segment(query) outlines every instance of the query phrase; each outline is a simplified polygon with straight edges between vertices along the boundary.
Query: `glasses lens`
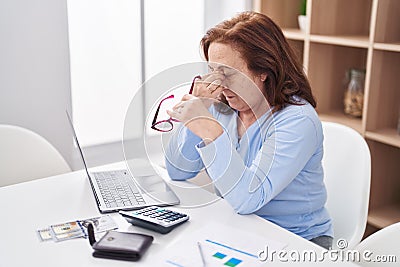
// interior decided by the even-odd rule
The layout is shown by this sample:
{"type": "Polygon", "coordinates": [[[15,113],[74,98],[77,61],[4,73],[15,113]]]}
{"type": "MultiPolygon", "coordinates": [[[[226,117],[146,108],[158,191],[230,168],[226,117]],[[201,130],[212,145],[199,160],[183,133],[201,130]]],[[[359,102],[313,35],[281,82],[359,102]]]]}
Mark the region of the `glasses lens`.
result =
{"type": "Polygon", "coordinates": [[[165,121],[167,120],[158,122],[152,126],[152,128],[157,130],[160,131],[164,132],[171,131],[173,128],[173,124],[169,121],[165,121]]]}

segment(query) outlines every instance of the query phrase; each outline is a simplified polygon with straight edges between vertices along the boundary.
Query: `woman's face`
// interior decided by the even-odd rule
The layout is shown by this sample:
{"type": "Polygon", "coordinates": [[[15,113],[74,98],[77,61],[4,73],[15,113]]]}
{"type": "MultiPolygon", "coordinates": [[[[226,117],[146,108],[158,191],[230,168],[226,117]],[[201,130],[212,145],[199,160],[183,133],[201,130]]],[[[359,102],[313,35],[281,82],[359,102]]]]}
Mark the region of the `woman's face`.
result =
{"type": "Polygon", "coordinates": [[[224,88],[222,92],[231,107],[234,109],[242,112],[257,109],[259,105],[266,106],[266,100],[262,93],[264,91],[263,86],[263,75],[259,75],[255,74],[249,70],[247,64],[242,58],[240,53],[229,45],[216,42],[210,44],[208,52],[209,60],[209,67],[212,72],[220,72],[224,74],[225,78],[222,84],[224,88]]]}

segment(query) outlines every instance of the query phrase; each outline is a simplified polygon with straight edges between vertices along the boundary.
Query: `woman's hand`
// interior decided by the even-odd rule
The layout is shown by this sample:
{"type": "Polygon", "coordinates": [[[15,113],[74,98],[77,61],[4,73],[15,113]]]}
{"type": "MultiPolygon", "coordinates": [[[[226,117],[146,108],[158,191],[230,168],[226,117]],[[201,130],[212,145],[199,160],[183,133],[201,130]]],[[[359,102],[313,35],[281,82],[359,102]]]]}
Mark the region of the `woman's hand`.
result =
{"type": "Polygon", "coordinates": [[[196,97],[188,94],[183,96],[182,100],[178,104],[174,106],[172,110],[167,110],[168,115],[179,120],[184,123],[186,127],[190,129],[193,133],[202,138],[204,142],[208,143],[213,141],[223,133],[223,129],[220,125],[208,110],[207,107],[215,100],[196,97]]]}
{"type": "Polygon", "coordinates": [[[223,83],[225,79],[225,75],[219,72],[214,72],[205,75],[201,77],[201,79],[196,80],[193,90],[192,95],[203,98],[218,99],[219,95],[221,94],[224,87],[223,83]]]}

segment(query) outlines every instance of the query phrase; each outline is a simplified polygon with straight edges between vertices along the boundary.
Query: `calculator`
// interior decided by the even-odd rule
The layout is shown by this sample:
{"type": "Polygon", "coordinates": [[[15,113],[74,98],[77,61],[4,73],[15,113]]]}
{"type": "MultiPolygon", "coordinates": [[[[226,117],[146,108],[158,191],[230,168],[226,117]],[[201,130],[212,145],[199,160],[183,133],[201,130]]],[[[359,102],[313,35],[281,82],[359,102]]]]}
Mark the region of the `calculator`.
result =
{"type": "Polygon", "coordinates": [[[127,221],[133,225],[141,227],[158,232],[164,234],[168,233],[176,227],[189,220],[189,216],[185,214],[174,211],[162,207],[152,206],[143,209],[131,211],[118,211],[127,221]]]}

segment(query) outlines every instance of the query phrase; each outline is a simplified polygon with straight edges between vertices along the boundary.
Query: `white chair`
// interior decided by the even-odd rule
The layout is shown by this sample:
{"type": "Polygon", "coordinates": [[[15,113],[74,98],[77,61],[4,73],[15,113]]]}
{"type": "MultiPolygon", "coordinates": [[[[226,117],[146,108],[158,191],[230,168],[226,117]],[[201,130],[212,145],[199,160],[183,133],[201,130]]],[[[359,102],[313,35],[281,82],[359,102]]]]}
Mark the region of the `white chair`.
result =
{"type": "Polygon", "coordinates": [[[327,190],[328,197],[326,206],[333,221],[334,236],[333,245],[333,249],[338,249],[337,241],[344,238],[338,248],[347,247],[349,250],[360,242],[365,230],[367,221],[369,198],[371,170],[371,163],[370,152],[367,144],[363,137],[357,132],[351,128],[340,124],[328,122],[322,122],[324,137],[324,156],[322,162],[325,174],[324,180],[327,190]]]}
{"type": "Polygon", "coordinates": [[[7,125],[0,125],[0,186],[4,186],[49,176],[63,173],[71,171],[69,166],[59,152],[46,140],[41,136],[29,130],[17,126],[7,125]]]}
{"type": "Polygon", "coordinates": [[[371,267],[378,266],[399,266],[400,258],[400,248],[399,244],[400,236],[400,222],[398,222],[382,229],[374,233],[363,240],[360,244],[355,247],[355,250],[359,251],[361,256],[360,258],[361,260],[359,264],[362,266],[367,266],[371,267]]]}

